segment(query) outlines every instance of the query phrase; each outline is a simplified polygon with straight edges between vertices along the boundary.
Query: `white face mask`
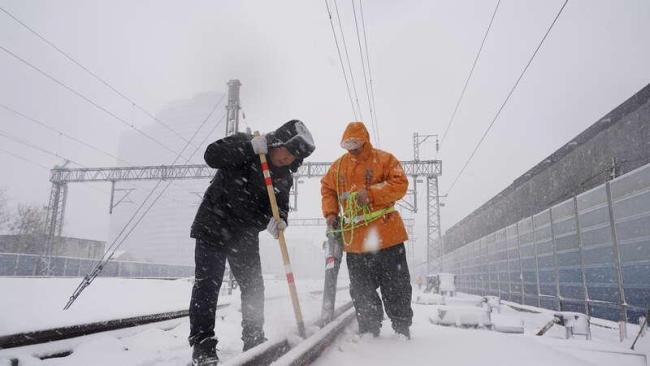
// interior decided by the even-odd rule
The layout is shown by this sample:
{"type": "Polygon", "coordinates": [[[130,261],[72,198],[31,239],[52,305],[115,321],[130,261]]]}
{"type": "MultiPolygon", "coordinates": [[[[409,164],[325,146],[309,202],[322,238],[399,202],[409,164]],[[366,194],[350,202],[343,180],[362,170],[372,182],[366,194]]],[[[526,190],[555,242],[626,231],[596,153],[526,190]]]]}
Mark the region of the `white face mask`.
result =
{"type": "Polygon", "coordinates": [[[360,148],[363,146],[363,142],[362,142],[357,139],[351,138],[352,139],[348,139],[341,142],[341,147],[347,150],[355,150],[360,148]]]}

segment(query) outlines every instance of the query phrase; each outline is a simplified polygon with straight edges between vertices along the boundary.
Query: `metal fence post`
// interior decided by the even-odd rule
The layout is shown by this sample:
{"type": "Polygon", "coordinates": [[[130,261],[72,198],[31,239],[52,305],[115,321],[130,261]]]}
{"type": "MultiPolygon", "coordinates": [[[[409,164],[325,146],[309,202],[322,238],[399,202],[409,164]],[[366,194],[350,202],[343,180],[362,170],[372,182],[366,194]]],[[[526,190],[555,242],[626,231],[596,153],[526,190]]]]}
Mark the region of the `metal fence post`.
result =
{"type": "Polygon", "coordinates": [[[482,271],[484,280],[483,283],[483,296],[485,296],[489,293],[490,285],[490,279],[489,256],[489,247],[486,242],[485,237],[481,238],[483,242],[484,249],[483,262],[482,271]]]}
{"type": "Polygon", "coordinates": [[[519,222],[517,222],[516,227],[516,232],[517,248],[519,261],[520,273],[520,280],[521,290],[520,288],[521,296],[521,304],[525,304],[524,276],[523,278],[523,264],[521,258],[521,250],[520,245],[521,245],[518,226],[519,222]]]}
{"type": "Polygon", "coordinates": [[[533,249],[534,249],[536,275],[537,295],[537,299],[538,307],[542,308],[541,307],[541,292],[540,285],[539,266],[537,248],[537,242],[535,230],[536,230],[535,220],[534,216],[531,216],[531,229],[533,249]]]}
{"type": "Polygon", "coordinates": [[[557,307],[559,311],[563,310],[562,300],[560,291],[559,272],[558,264],[557,251],[555,236],[554,224],[552,206],[549,210],[549,214],[553,252],[554,269],[556,286],[556,293],[557,307]]]}
{"type": "Polygon", "coordinates": [[[506,260],[507,278],[508,288],[508,300],[512,302],[512,287],[510,261],[509,249],[508,231],[507,226],[504,232],[505,234],[505,238],[506,260]]]}
{"type": "Polygon", "coordinates": [[[627,336],[627,331],[626,327],[628,319],[627,314],[627,307],[624,290],[624,281],[621,268],[620,249],[620,245],[618,239],[617,232],[615,224],[610,182],[608,180],[605,184],[611,232],[612,241],[614,253],[614,264],[617,275],[617,279],[619,291],[619,295],[620,315],[619,319],[620,333],[620,338],[622,342],[627,336]]]}
{"type": "Polygon", "coordinates": [[[580,259],[580,268],[581,276],[583,287],[584,297],[585,313],[590,316],[591,314],[590,301],[586,278],[585,265],[584,261],[583,248],[582,237],[578,206],[577,200],[577,196],[574,196],[573,199],[574,205],[574,209],[576,225],[576,233],[578,244],[579,253],[580,259]]]}
{"type": "MultiPolygon", "coordinates": [[[[497,283],[498,293],[498,297],[501,298],[501,280],[500,275],[501,271],[499,270],[499,266],[495,263],[498,263],[500,258],[496,258],[494,258],[496,272],[497,274],[497,283]]],[[[496,242],[497,236],[496,232],[495,235],[495,248],[496,248],[495,252],[497,253],[501,253],[498,249],[497,240],[496,242]]],[[[499,257],[502,255],[498,254],[499,257]]]]}

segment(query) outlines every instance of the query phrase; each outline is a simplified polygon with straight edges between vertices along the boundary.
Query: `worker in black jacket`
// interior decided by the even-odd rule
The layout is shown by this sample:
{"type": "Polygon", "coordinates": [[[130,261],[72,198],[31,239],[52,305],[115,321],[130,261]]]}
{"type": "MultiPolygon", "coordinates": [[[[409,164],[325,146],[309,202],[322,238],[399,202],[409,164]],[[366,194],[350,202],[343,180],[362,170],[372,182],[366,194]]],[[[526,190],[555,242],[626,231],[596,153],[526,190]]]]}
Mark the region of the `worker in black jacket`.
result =
{"type": "Polygon", "coordinates": [[[293,182],[292,174],[315,149],[312,137],[302,121],[292,119],[273,132],[255,137],[245,133],[239,133],[219,140],[209,145],[204,156],[206,163],[217,171],[204,195],[191,229],[191,237],[196,239],[195,256],[195,279],[190,306],[190,344],[193,348],[193,363],[197,365],[216,365],[218,360],[215,349],[217,341],[214,336],[215,314],[219,290],[223,281],[226,259],[241,290],[242,318],[242,336],[244,351],[265,341],[263,328],[264,316],[264,287],[260,263],[258,234],[266,228],[275,238],[286,226],[289,207],[289,192],[293,182]],[[278,222],[273,218],[259,158],[260,153],[266,154],[282,220],[278,222]]]}

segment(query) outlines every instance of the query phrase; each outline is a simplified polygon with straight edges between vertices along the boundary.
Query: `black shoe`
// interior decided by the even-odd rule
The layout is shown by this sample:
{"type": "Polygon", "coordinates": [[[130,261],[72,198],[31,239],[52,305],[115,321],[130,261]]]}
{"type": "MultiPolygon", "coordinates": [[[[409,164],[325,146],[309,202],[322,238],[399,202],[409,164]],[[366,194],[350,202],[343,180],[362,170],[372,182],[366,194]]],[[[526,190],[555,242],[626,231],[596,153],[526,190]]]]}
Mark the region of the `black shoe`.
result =
{"type": "Polygon", "coordinates": [[[207,338],[194,344],[193,348],[192,357],[192,366],[214,366],[218,365],[219,360],[216,353],[216,348],[217,340],[213,338],[207,338]]]}
{"type": "Polygon", "coordinates": [[[268,339],[263,336],[259,336],[261,337],[256,337],[248,339],[244,342],[243,350],[244,352],[254,347],[267,341],[268,339]]]}

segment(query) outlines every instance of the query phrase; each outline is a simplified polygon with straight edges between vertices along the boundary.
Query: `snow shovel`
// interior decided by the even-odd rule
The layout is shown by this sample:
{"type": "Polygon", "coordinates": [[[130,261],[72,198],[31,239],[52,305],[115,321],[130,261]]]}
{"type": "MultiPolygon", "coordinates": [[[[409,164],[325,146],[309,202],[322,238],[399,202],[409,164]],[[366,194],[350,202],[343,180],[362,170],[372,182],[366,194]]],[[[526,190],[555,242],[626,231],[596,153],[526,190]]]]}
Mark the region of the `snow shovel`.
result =
{"type": "MultiPolygon", "coordinates": [[[[294,274],[292,270],[283,230],[278,230],[278,237],[285,270],[285,273],[288,285],[299,334],[302,338],[306,337],[305,327],[295,284],[294,274]]],[[[272,209],[273,216],[278,222],[281,220],[274,190],[267,160],[265,154],[259,154],[259,156],[271,207],[272,209]]],[[[256,131],[254,135],[259,137],[259,132],[256,131]]]]}
{"type": "Polygon", "coordinates": [[[327,231],[327,240],[324,244],[325,248],[325,271],[323,297],[320,326],[323,327],[332,320],[334,312],[337,287],[337,280],[342,258],[342,242],[341,233],[336,231],[337,224],[333,224],[332,227],[328,226],[327,231]]]}

